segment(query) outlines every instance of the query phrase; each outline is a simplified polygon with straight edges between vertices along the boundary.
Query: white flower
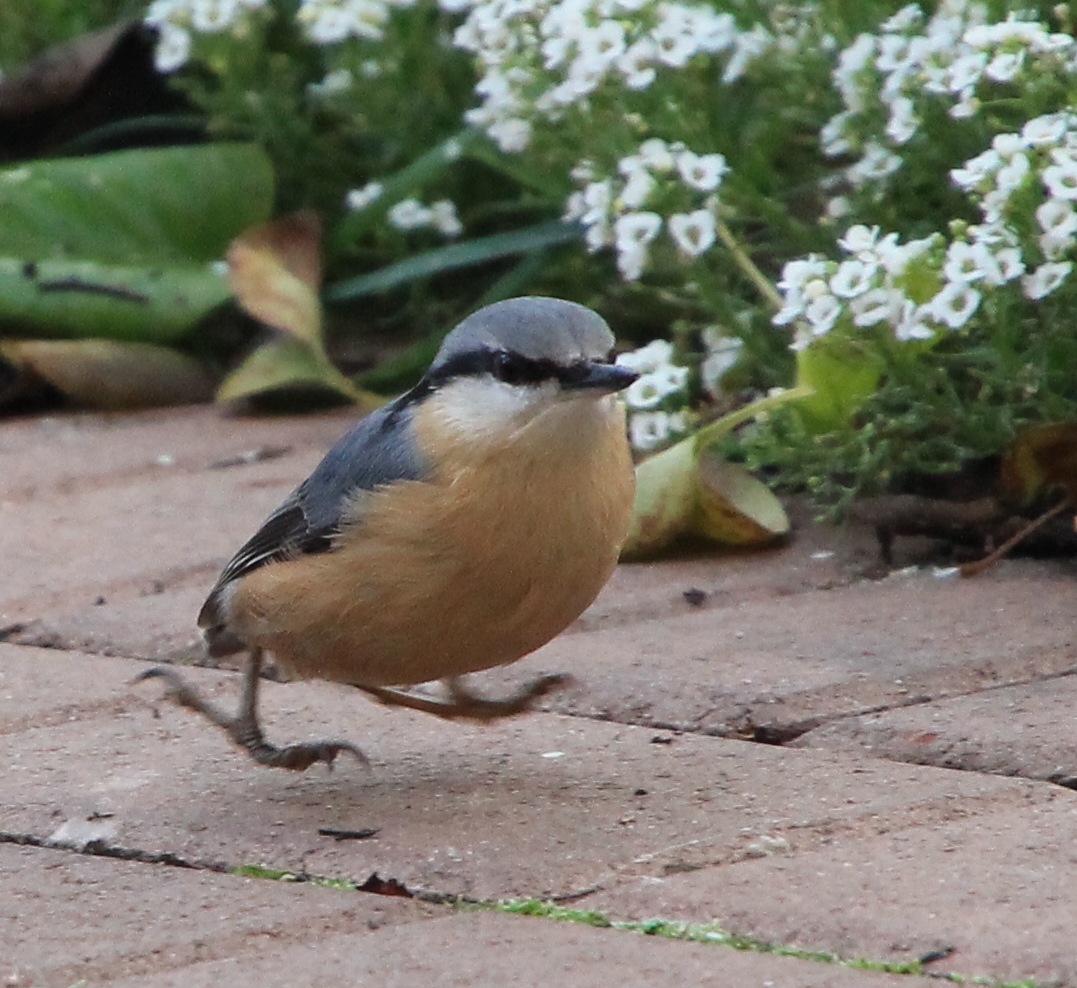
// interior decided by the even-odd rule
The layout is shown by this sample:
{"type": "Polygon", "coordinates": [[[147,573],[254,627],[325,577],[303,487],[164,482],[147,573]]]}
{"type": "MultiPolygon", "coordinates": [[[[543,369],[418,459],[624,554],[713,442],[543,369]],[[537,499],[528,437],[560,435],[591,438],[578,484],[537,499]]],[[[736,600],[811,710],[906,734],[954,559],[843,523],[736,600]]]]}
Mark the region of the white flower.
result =
{"type": "Polygon", "coordinates": [[[880,25],[880,31],[884,33],[904,33],[918,26],[923,19],[923,12],[917,4],[911,3],[904,7],[880,25]]]}
{"type": "Polygon", "coordinates": [[[877,264],[856,259],[848,259],[841,263],[829,282],[829,286],[833,294],[841,298],[853,298],[862,294],[871,287],[877,268],[877,264]]]}
{"type": "Polygon", "coordinates": [[[1029,146],[1058,143],[1066,132],[1067,128],[1071,125],[1070,114],[1064,113],[1055,113],[1038,117],[1026,122],[1020,134],[1029,146]]]}
{"type": "Polygon", "coordinates": [[[182,67],[189,59],[191,48],[191,36],[187,31],[170,23],[163,23],[158,28],[158,40],[154,55],[154,62],[156,69],[162,73],[170,73],[182,67]]]}
{"type": "Polygon", "coordinates": [[[853,211],[853,205],[850,199],[844,196],[835,196],[828,201],[826,205],[826,215],[831,219],[838,220],[850,215],[853,211]]]}
{"type": "Polygon", "coordinates": [[[381,196],[384,186],[379,182],[374,181],[368,183],[360,189],[352,190],[347,193],[345,200],[346,207],[351,210],[363,210],[381,196]]]}
{"type": "Polygon", "coordinates": [[[721,394],[721,380],[735,365],[741,353],[744,344],[742,339],[726,336],[716,327],[708,327],[701,331],[707,354],[700,367],[701,382],[705,390],[716,398],[721,394]]]}
{"type": "Polygon", "coordinates": [[[657,8],[657,24],[651,33],[651,38],[656,46],[658,60],[667,65],[676,68],[682,68],[698,50],[697,42],[692,33],[692,25],[684,13],[686,9],[674,3],[662,3],[657,8]]]}
{"type": "Polygon", "coordinates": [[[955,184],[967,191],[986,191],[985,187],[988,180],[1002,165],[1002,158],[996,149],[990,149],[968,160],[963,167],[952,169],[949,175],[955,184]]]}
{"type": "Polygon", "coordinates": [[[593,253],[611,242],[611,227],[607,218],[603,217],[588,225],[585,232],[584,239],[588,250],[593,253]]]}
{"type": "Polygon", "coordinates": [[[849,306],[855,326],[866,327],[882,322],[895,322],[900,315],[905,298],[901,292],[894,289],[882,288],[874,288],[851,300],[849,306]]]}
{"type": "Polygon", "coordinates": [[[675,162],[670,145],[662,139],[655,138],[644,141],[640,146],[638,150],[639,159],[651,170],[661,172],[673,170],[675,162]]]}
{"type": "Polygon", "coordinates": [[[862,158],[847,169],[846,174],[850,182],[855,185],[862,185],[868,182],[885,178],[901,167],[902,159],[879,144],[874,142],[869,142],[866,146],[862,158]]]}
{"type": "Polygon", "coordinates": [[[811,326],[814,335],[822,335],[829,331],[834,325],[842,310],[842,305],[836,297],[830,294],[822,294],[812,300],[805,309],[804,314],[811,326]]]}
{"type": "Polygon", "coordinates": [[[639,412],[631,415],[629,422],[629,439],[633,448],[642,452],[653,450],[667,441],[671,433],[671,417],[668,413],[661,411],[639,412]]]}
{"type": "Polygon", "coordinates": [[[431,204],[429,211],[430,215],[430,224],[443,235],[451,238],[459,236],[463,231],[463,226],[457,215],[455,204],[449,200],[440,200],[431,204]]]}
{"type": "Polygon", "coordinates": [[[712,212],[708,209],[700,209],[688,214],[675,214],[670,217],[668,223],[670,235],[679,249],[692,258],[706,251],[714,244],[716,237],[716,223],[712,212]]]}
{"type": "Polygon", "coordinates": [[[1021,153],[1012,155],[1003,167],[999,169],[995,176],[996,188],[1000,191],[1009,193],[1020,187],[1030,170],[1030,164],[1026,154],[1021,153]]]}
{"type": "Polygon", "coordinates": [[[863,260],[869,259],[874,252],[879,238],[880,228],[876,226],[870,228],[862,224],[855,224],[847,229],[845,233],[837,242],[840,247],[848,253],[857,255],[863,260]]]}
{"type": "Polygon", "coordinates": [[[951,283],[968,283],[983,279],[997,267],[989,249],[981,243],[970,244],[962,241],[954,241],[949,245],[943,269],[944,276],[951,283]]]}
{"type": "Polygon", "coordinates": [[[828,273],[828,268],[826,260],[818,255],[813,254],[806,258],[796,259],[786,263],[782,272],[782,277],[778,284],[779,288],[785,290],[794,288],[801,289],[810,280],[825,277],[828,273]]]}
{"type": "Polygon", "coordinates": [[[334,44],[348,37],[355,37],[379,40],[383,35],[383,29],[388,16],[387,5],[381,0],[349,0],[345,3],[338,0],[301,0],[296,18],[303,25],[306,36],[316,44],[334,44]]]}
{"type": "Polygon", "coordinates": [[[1025,272],[1025,264],[1020,249],[1016,247],[1006,247],[995,252],[994,259],[999,268],[1000,283],[1005,283],[1018,277],[1025,272]]]}
{"type": "Polygon", "coordinates": [[[1025,296],[1032,300],[1039,300],[1054,292],[1065,280],[1069,275],[1073,265],[1072,260],[1063,262],[1049,262],[1042,264],[1031,273],[1022,278],[1022,286],[1025,296]]]}
{"type": "Polygon", "coordinates": [[[193,0],[190,11],[190,20],[191,26],[195,31],[208,33],[219,32],[224,30],[231,26],[239,11],[237,0],[193,0]]]}
{"type": "Polygon", "coordinates": [[[645,203],[653,190],[655,183],[653,176],[643,167],[638,167],[628,175],[628,179],[618,198],[618,206],[629,209],[637,209],[645,203]]]}
{"type": "Polygon", "coordinates": [[[766,52],[775,40],[762,24],[757,23],[748,30],[739,32],[734,38],[734,51],[722,74],[722,82],[727,85],[739,79],[745,72],[750,64],[766,52]]]}
{"type": "Polygon", "coordinates": [[[971,52],[960,57],[950,64],[948,75],[948,82],[951,92],[959,92],[978,83],[988,62],[988,55],[983,52],[971,52]]]}
{"type": "Polygon", "coordinates": [[[1052,165],[1045,168],[1042,174],[1043,181],[1048,190],[1049,194],[1057,198],[1070,200],[1077,199],[1077,161],[1070,159],[1052,165]]]}
{"type": "Polygon", "coordinates": [[[689,372],[687,368],[669,364],[665,364],[650,373],[642,375],[625,390],[624,394],[626,402],[631,409],[648,409],[656,406],[668,397],[680,391],[687,380],[689,372]]]}
{"type": "Polygon", "coordinates": [[[323,98],[332,96],[348,90],[352,85],[354,80],[351,72],[345,68],[341,68],[327,74],[320,82],[307,84],[307,93],[316,98],[323,98]]]}
{"type": "Polygon", "coordinates": [[[978,308],[981,298],[981,294],[967,283],[953,282],[943,287],[924,307],[925,314],[936,321],[941,322],[954,329],[962,327],[978,308]]]}
{"type": "Polygon", "coordinates": [[[647,247],[639,244],[629,244],[617,247],[617,267],[624,281],[635,281],[640,277],[648,257],[647,247]]]}
{"type": "Polygon", "coordinates": [[[604,20],[595,28],[587,31],[578,39],[579,59],[596,65],[604,69],[606,65],[617,60],[626,51],[624,24],[615,20],[604,20]]]}
{"type": "Polygon", "coordinates": [[[891,233],[882,238],[878,244],[877,251],[880,263],[891,278],[898,277],[904,273],[910,262],[929,250],[934,243],[938,235],[925,238],[916,239],[903,244],[898,243],[896,234],[891,233]]]}
{"type": "Polygon", "coordinates": [[[917,306],[911,299],[905,299],[901,305],[900,315],[894,328],[895,338],[901,341],[906,341],[918,339],[930,339],[936,336],[936,331],[924,321],[926,313],[927,306],[917,306]]]}
{"type": "Polygon", "coordinates": [[[1045,258],[1050,261],[1056,261],[1061,260],[1073,245],[1073,236],[1059,236],[1052,233],[1045,233],[1036,240],[1045,258]]]}
{"type": "Polygon", "coordinates": [[[952,119],[969,119],[975,116],[979,112],[981,105],[979,98],[974,95],[974,91],[970,88],[962,94],[962,98],[949,109],[948,114],[952,119]]]}
{"type": "Polygon", "coordinates": [[[998,52],[984,70],[984,74],[989,78],[998,82],[1008,82],[1015,78],[1023,66],[1025,55],[1025,51],[998,52]]]}
{"type": "Polygon", "coordinates": [[[901,97],[890,103],[890,117],[885,129],[887,136],[897,144],[904,144],[915,134],[920,124],[920,120],[915,111],[915,106],[912,100],[907,97],[901,97]]]}
{"type": "Polygon", "coordinates": [[[617,62],[617,67],[624,77],[625,84],[629,89],[638,90],[646,89],[654,80],[657,74],[653,66],[657,53],[657,48],[649,38],[640,38],[626,49],[617,62]]]}
{"type": "Polygon", "coordinates": [[[408,198],[398,202],[391,207],[386,215],[389,224],[403,231],[429,226],[431,219],[430,210],[413,198],[408,198]]]}
{"type": "Polygon", "coordinates": [[[692,188],[702,191],[712,191],[718,188],[724,176],[729,169],[725,157],[718,153],[700,155],[686,149],[676,156],[676,167],[683,181],[692,188]]]}
{"type": "Polygon", "coordinates": [[[1044,232],[1060,237],[1067,237],[1077,232],[1077,212],[1070,201],[1063,199],[1047,199],[1036,209],[1035,214],[1037,221],[1044,232]]]}
{"type": "Polygon", "coordinates": [[[620,353],[616,359],[616,363],[642,375],[652,373],[662,366],[671,363],[674,351],[673,344],[663,339],[657,339],[637,350],[620,353]]]}
{"type": "Polygon", "coordinates": [[[655,239],[662,226],[662,219],[659,214],[652,212],[637,212],[626,214],[618,218],[614,225],[615,240],[618,251],[635,246],[645,246],[655,239]]]}
{"type": "Polygon", "coordinates": [[[1027,144],[1021,135],[1013,133],[999,133],[992,139],[992,150],[996,151],[1002,159],[1008,160],[1015,155],[1021,154],[1027,149],[1027,144]]]}
{"type": "Polygon", "coordinates": [[[517,153],[524,150],[530,142],[532,127],[528,121],[516,118],[496,121],[487,128],[487,133],[498,145],[501,150],[507,153],[517,153]]]}

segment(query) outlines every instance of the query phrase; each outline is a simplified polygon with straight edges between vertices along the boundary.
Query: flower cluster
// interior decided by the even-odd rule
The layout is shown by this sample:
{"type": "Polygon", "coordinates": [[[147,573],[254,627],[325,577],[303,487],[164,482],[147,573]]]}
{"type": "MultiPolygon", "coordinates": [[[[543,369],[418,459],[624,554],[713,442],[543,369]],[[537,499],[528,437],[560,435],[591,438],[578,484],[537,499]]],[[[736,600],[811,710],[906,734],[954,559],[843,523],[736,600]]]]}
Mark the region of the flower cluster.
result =
{"type": "Polygon", "coordinates": [[[160,72],[169,73],[184,65],[191,55],[192,33],[217,34],[229,32],[238,37],[244,37],[248,26],[247,19],[250,12],[267,6],[267,0],[152,0],[143,21],[157,30],[158,40],[155,52],[155,65],[160,72]]]}
{"type": "Polygon", "coordinates": [[[349,38],[356,38],[378,41],[382,39],[391,6],[411,6],[415,0],[301,0],[296,17],[307,38],[316,44],[323,45],[334,44],[349,38]]]}
{"type": "Polygon", "coordinates": [[[458,236],[462,233],[463,227],[458,217],[454,203],[449,200],[440,200],[426,207],[414,198],[406,198],[396,203],[388,210],[387,219],[390,225],[402,231],[431,228],[450,238],[458,236]]]}
{"type": "Polygon", "coordinates": [[[681,70],[696,57],[727,56],[722,79],[728,82],[740,78],[751,61],[761,56],[771,46],[774,36],[761,25],[741,31],[732,15],[702,3],[694,4],[661,0],[441,0],[444,8],[469,11],[466,19],[454,36],[456,45],[477,55],[483,75],[476,89],[483,103],[465,116],[469,122],[485,129],[504,151],[520,152],[530,143],[534,119],[559,120],[569,107],[584,102],[608,82],[629,91],[647,90],[662,72],[681,70]]]}
{"type": "Polygon", "coordinates": [[[640,377],[622,393],[629,415],[629,437],[632,447],[639,452],[648,452],[663,446],[687,433],[691,425],[685,409],[688,401],[686,386],[688,382],[689,369],[673,363],[674,349],[672,344],[665,340],[659,339],[637,350],[620,354],[617,363],[637,372],[640,377]]]}
{"type": "Polygon", "coordinates": [[[908,5],[882,24],[878,34],[861,34],[840,55],[833,77],[845,107],[824,126],[821,135],[824,153],[833,156],[859,152],[861,159],[845,170],[844,178],[854,189],[878,183],[901,167],[903,159],[893,150],[907,144],[920,130],[929,101],[940,101],[952,119],[976,117],[985,98],[998,98],[998,86],[1018,87],[1043,84],[1047,80],[1077,72],[1077,42],[1071,35],[1049,31],[1043,24],[1014,13],[1005,21],[989,23],[987,4],[968,0],[944,0],[929,20],[916,3],[908,5]],[[876,131],[880,108],[885,122],[882,133],[876,131]]]}
{"type": "Polygon", "coordinates": [[[1017,230],[1034,227],[1025,214],[1031,207],[1029,193],[1033,193],[1035,227],[1040,231],[1034,241],[1043,263],[1023,281],[1026,297],[1039,299],[1055,290],[1070,272],[1073,263],[1064,259],[1077,241],[1077,115],[1069,110],[1032,118],[1019,133],[995,135],[990,148],[951,172],[952,180],[979,202],[987,226],[1006,230],[1014,238],[1017,230]]]}
{"type": "Polygon", "coordinates": [[[939,328],[961,329],[977,311],[986,292],[1019,279],[1024,297],[1036,302],[1057,290],[1070,275],[1074,262],[1066,258],[1077,244],[1077,113],[1067,110],[1031,118],[1018,133],[997,134],[988,149],[950,172],[951,180],[979,204],[984,222],[972,226],[957,225],[959,234],[947,245],[941,235],[900,245],[896,233],[880,237],[878,230],[854,225],[838,243],[851,256],[838,263],[815,256],[787,263],[780,284],[786,302],[774,320],[779,325],[798,322],[794,346],[799,348],[833,328],[843,316],[859,327],[888,324],[898,339],[931,338],[939,328]],[[922,258],[916,275],[910,277],[906,270],[913,258],[922,258]],[[927,285],[936,290],[929,298],[919,298],[927,285]],[[1027,262],[1038,260],[1036,268],[1027,272],[1027,262]]]}
{"type": "Polygon", "coordinates": [[[618,177],[597,179],[590,163],[579,164],[572,174],[584,187],[568,197],[563,218],[569,221],[578,220],[586,228],[585,241],[592,252],[609,245],[615,246],[618,268],[625,280],[638,280],[648,260],[650,247],[664,227],[683,261],[690,262],[713,246],[716,236],[717,191],[728,169],[725,158],[719,153],[697,154],[678,142],[670,144],[657,138],[644,141],[635,153],[623,157],[617,164],[618,177]],[[665,218],[657,209],[664,206],[667,214],[665,218]]]}
{"type": "MultiPolygon", "coordinates": [[[[143,20],[159,32],[154,62],[161,72],[171,72],[183,66],[190,58],[193,35],[231,33],[241,40],[247,34],[247,14],[252,10],[269,7],[268,0],[153,0],[143,20]]],[[[331,45],[353,38],[377,41],[382,39],[391,8],[411,6],[416,0],[299,0],[296,21],[307,40],[318,45],[331,45]]],[[[328,84],[340,83],[339,78],[328,84]]]]}

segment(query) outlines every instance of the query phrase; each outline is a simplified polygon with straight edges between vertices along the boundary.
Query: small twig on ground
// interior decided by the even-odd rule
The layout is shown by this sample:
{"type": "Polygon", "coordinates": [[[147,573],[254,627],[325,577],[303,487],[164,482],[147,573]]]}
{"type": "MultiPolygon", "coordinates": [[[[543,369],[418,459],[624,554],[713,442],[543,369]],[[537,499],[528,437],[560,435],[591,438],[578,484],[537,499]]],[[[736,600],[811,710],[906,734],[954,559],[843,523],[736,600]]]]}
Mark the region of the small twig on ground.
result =
{"type": "Polygon", "coordinates": [[[1031,521],[987,556],[980,560],[962,565],[959,570],[962,577],[967,577],[977,575],[1001,559],[1015,546],[1029,535],[1072,504],[1068,496],[1061,501],[1031,521]]]}

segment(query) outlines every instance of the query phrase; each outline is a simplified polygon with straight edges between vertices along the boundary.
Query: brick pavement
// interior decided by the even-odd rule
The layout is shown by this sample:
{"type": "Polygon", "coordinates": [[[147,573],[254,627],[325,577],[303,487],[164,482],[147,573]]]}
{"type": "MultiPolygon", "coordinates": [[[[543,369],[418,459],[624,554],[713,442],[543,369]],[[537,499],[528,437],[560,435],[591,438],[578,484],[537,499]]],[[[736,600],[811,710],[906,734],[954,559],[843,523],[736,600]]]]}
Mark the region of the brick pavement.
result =
{"type": "MultiPolygon", "coordinates": [[[[231,419],[210,408],[129,416],[65,416],[0,423],[0,727],[6,770],[0,793],[0,977],[13,988],[95,985],[689,984],[802,986],[912,984],[928,972],[1077,985],[1077,944],[1070,931],[1077,901],[1077,793],[1055,781],[1077,778],[1072,698],[1077,664],[1071,563],[1008,562],[975,581],[938,577],[929,567],[880,580],[871,533],[829,530],[799,518],[797,537],[779,551],[622,567],[598,601],[568,633],[516,666],[474,678],[492,694],[543,671],[571,671],[580,683],[531,716],[483,728],[378,707],[347,688],[325,683],[265,684],[266,728],[274,741],[341,735],[365,748],[372,767],[347,762],[298,776],[257,767],[199,719],[160,700],[160,686],[128,684],[148,660],[200,661],[192,618],[218,567],[348,424],[341,414],[288,419],[231,419]],[[753,951],[453,905],[458,895],[474,901],[538,898],[628,922],[657,917],[741,934],[753,951]],[[407,887],[409,899],[232,873],[240,867],[364,883],[374,874],[407,887]],[[929,958],[913,978],[810,959],[813,951],[893,965],[929,958]],[[377,829],[371,839],[338,841],[318,831],[377,829]]],[[[204,690],[231,703],[239,684],[229,669],[190,669],[204,690]]]]}

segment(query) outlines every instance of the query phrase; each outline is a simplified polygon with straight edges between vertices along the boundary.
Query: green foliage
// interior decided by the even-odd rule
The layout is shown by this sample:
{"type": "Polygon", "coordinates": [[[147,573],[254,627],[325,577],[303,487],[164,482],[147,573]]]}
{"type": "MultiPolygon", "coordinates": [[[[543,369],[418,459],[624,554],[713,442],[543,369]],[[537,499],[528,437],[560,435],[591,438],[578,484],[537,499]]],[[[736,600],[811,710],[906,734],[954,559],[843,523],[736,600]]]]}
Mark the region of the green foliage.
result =
{"type": "Polygon", "coordinates": [[[164,342],[179,337],[230,294],[222,273],[212,267],[238,232],[269,215],[273,185],[269,162],[256,146],[224,143],[197,147],[124,151],[92,157],[31,162],[0,172],[0,324],[23,333],[30,327],[42,335],[88,336],[164,342]]]}
{"type": "Polygon", "coordinates": [[[0,70],[9,74],[50,46],[68,41],[81,33],[105,27],[121,19],[136,19],[143,13],[145,5],[139,0],[39,0],[29,3],[24,0],[0,0],[0,70]]]}

